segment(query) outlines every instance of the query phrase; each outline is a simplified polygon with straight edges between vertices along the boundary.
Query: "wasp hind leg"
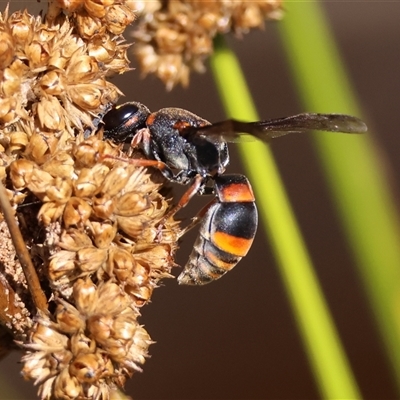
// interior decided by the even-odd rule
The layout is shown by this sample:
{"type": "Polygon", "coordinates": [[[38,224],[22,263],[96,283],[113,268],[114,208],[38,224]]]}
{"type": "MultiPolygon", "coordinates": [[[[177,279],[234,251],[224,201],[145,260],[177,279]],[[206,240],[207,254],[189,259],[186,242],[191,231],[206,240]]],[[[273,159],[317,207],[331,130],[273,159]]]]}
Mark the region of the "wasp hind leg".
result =
{"type": "MultiPolygon", "coordinates": [[[[202,186],[204,180],[201,175],[196,175],[192,183],[188,189],[182,196],[176,205],[172,207],[167,214],[163,217],[159,223],[157,230],[158,230],[157,235],[157,239],[160,240],[162,233],[161,231],[167,220],[175,215],[179,211],[187,205],[194,195],[198,193],[202,186]]],[[[183,230],[186,231],[178,236],[181,237],[187,230],[183,230]]]]}
{"type": "Polygon", "coordinates": [[[191,218],[190,222],[186,227],[182,229],[180,235],[179,233],[179,238],[183,236],[189,231],[193,228],[199,223],[200,223],[203,218],[206,214],[210,207],[212,207],[218,200],[219,199],[215,198],[207,204],[199,211],[195,217],[191,218]]]}

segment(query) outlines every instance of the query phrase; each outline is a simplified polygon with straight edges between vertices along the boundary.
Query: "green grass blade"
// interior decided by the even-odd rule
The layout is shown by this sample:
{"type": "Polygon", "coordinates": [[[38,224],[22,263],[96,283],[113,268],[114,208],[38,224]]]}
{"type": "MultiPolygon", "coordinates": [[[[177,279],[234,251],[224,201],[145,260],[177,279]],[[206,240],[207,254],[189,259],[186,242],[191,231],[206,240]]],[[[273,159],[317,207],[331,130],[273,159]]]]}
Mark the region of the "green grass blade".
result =
{"type": "MultiPolygon", "coordinates": [[[[379,152],[371,134],[351,138],[343,136],[339,137],[319,134],[314,136],[317,149],[349,242],[351,246],[389,356],[400,389],[400,335],[399,294],[400,272],[400,237],[399,218],[380,159],[379,152]]],[[[320,5],[316,2],[293,1],[286,4],[286,16],[279,26],[283,42],[296,84],[306,110],[320,112],[341,112],[361,116],[360,110],[347,77],[337,48],[320,5]]]]}
{"type": "MultiPolygon", "coordinates": [[[[322,395],[326,398],[341,398],[352,399],[359,398],[359,392],[322,293],[313,270],[307,250],[305,246],[269,148],[259,143],[245,143],[240,149],[248,176],[253,184],[261,217],[272,243],[274,253],[278,263],[310,361],[311,365],[322,395]],[[263,180],[258,179],[259,170],[263,170],[263,180]]],[[[215,52],[211,60],[211,66],[220,95],[228,115],[243,120],[258,120],[257,114],[238,61],[220,37],[215,41],[215,52]]]]}

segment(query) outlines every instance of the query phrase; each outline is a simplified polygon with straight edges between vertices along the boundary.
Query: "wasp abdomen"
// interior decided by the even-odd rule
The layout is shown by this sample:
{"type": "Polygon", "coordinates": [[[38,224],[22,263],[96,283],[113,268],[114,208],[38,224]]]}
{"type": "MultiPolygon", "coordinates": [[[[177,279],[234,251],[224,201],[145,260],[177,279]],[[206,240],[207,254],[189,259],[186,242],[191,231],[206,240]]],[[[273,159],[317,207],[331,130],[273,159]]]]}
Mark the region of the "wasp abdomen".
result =
{"type": "Polygon", "coordinates": [[[196,285],[203,285],[219,278],[234,267],[247,253],[251,246],[257,229],[257,212],[251,187],[247,179],[241,175],[222,175],[215,180],[219,202],[211,205],[203,219],[200,227],[199,236],[196,241],[194,248],[184,269],[178,279],[179,284],[196,285]]]}
{"type": "Polygon", "coordinates": [[[218,279],[235,266],[239,262],[241,258],[225,252],[219,249],[209,241],[200,236],[199,236],[195,243],[195,246],[183,271],[178,278],[178,283],[188,285],[203,285],[218,279]]]}

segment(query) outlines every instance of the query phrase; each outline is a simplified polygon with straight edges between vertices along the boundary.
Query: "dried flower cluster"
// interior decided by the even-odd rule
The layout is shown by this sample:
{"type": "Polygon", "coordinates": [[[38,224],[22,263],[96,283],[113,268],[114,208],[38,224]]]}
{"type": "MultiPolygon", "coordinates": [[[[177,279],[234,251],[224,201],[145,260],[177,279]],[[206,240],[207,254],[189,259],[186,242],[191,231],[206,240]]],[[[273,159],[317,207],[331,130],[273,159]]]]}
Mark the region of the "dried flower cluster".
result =
{"type": "MultiPolygon", "coordinates": [[[[117,161],[111,156],[119,154],[119,149],[111,144],[103,141],[97,135],[56,153],[41,165],[34,161],[20,158],[10,164],[10,176],[15,193],[28,192],[43,203],[37,214],[44,236],[33,248],[40,261],[40,267],[58,304],[53,318],[39,317],[29,335],[27,347],[31,350],[24,358],[24,376],[41,384],[39,392],[41,398],[108,398],[107,392],[116,385],[121,387],[125,381],[144,361],[150,341],[149,334],[138,324],[139,308],[148,302],[159,280],[169,276],[176,239],[176,222],[168,221],[161,232],[162,239],[157,241],[158,231],[157,223],[162,219],[168,207],[167,201],[157,192],[160,187],[145,170],[123,161],[117,161]]],[[[36,229],[30,229],[29,237],[40,235],[36,229]]],[[[29,212],[22,211],[25,222],[32,216],[29,212]]],[[[27,225],[35,226],[33,219],[27,225]]]]}
{"type": "MultiPolygon", "coordinates": [[[[66,13],[73,16],[77,32],[83,39],[91,39],[95,36],[100,39],[106,32],[110,33],[114,35],[119,35],[123,33],[128,25],[135,19],[135,5],[129,0],[55,0],[50,2],[50,7],[48,13],[48,18],[54,19],[62,9],[66,13]]],[[[107,39],[105,36],[103,39],[107,39]]]]}
{"type": "MultiPolygon", "coordinates": [[[[108,31],[113,28],[105,24],[100,30],[96,29],[90,30],[90,22],[98,19],[89,17],[79,25],[79,35],[74,27],[79,16],[89,14],[83,9],[73,20],[60,16],[51,23],[43,23],[40,17],[34,17],[25,12],[16,12],[9,16],[7,10],[0,18],[1,63],[0,68],[0,123],[4,126],[14,123],[19,123],[19,128],[32,134],[33,127],[28,123],[33,120],[38,127],[47,132],[63,131],[72,136],[75,128],[81,130],[83,126],[90,126],[93,118],[110,102],[115,102],[121,93],[115,86],[107,81],[106,77],[114,73],[121,73],[129,69],[126,55],[127,45],[123,43],[123,38],[108,31]]],[[[27,139],[20,134],[14,140],[24,147],[27,143],[27,139]]]]}
{"type": "Polygon", "coordinates": [[[105,79],[111,74],[129,70],[126,54],[127,46],[119,35],[134,16],[127,2],[109,0],[61,1],[52,2],[46,19],[36,18],[23,11],[9,15],[8,10],[0,16],[0,176],[20,230],[39,279],[41,288],[49,303],[37,316],[29,289],[4,219],[0,213],[0,303],[8,312],[0,314],[2,336],[4,328],[25,349],[23,375],[39,386],[39,394],[42,399],[105,399],[143,364],[151,339],[138,321],[139,309],[148,302],[160,279],[170,276],[178,233],[177,223],[170,219],[158,227],[169,207],[167,200],[159,193],[162,183],[159,172],[141,168],[120,158],[127,158],[121,147],[103,140],[101,131],[88,137],[93,119],[119,97],[120,91],[105,79]]]}
{"type": "Polygon", "coordinates": [[[89,279],[78,279],[74,285],[73,296],[75,307],[69,303],[60,299],[55,313],[56,323],[44,318],[38,318],[30,337],[30,343],[26,346],[33,351],[23,357],[24,366],[22,375],[42,383],[39,392],[41,398],[71,399],[82,398],[109,398],[110,390],[123,385],[127,376],[131,375],[134,370],[140,370],[139,364],[144,364],[148,346],[151,342],[149,335],[137,322],[138,312],[132,306],[130,297],[121,290],[120,286],[109,281],[101,283],[96,287],[89,279]]]}
{"type": "Polygon", "coordinates": [[[190,69],[200,72],[205,70],[204,61],[213,52],[213,39],[216,34],[221,33],[233,32],[240,35],[247,32],[252,28],[259,28],[263,27],[265,19],[278,19],[281,15],[281,0],[238,1],[234,0],[202,0],[196,1],[186,0],[144,1],[134,1],[134,6],[140,13],[141,17],[133,35],[136,41],[134,49],[143,74],[154,73],[165,83],[168,89],[179,83],[185,86],[188,84],[190,69]]]}

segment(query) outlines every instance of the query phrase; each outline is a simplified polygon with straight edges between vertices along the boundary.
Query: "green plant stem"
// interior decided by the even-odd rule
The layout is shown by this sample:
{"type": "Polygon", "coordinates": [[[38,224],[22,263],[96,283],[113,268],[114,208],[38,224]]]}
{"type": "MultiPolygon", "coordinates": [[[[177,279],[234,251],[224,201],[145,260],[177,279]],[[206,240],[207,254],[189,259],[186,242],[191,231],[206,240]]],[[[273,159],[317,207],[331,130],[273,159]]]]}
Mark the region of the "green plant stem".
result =
{"type": "MultiPolygon", "coordinates": [[[[249,143],[239,147],[248,176],[254,186],[261,217],[270,239],[302,337],[322,396],[326,398],[341,398],[352,399],[359,398],[359,392],[322,293],[313,270],[311,262],[269,148],[261,143],[249,143]],[[263,179],[259,179],[259,170],[263,170],[263,179]]],[[[219,36],[215,42],[215,52],[211,60],[211,66],[219,92],[227,114],[241,120],[258,120],[252,99],[237,59],[219,36]]]]}
{"type": "MultiPolygon", "coordinates": [[[[399,310],[400,282],[400,228],[398,211],[392,198],[389,183],[383,167],[378,147],[370,133],[361,137],[332,137],[328,135],[315,135],[315,144],[348,239],[358,266],[393,368],[398,387],[400,390],[400,314],[399,310]]],[[[306,110],[316,112],[339,112],[362,115],[343,66],[340,55],[321,8],[318,2],[293,1],[286,4],[286,16],[279,26],[283,43],[297,88],[306,110]]]]}

